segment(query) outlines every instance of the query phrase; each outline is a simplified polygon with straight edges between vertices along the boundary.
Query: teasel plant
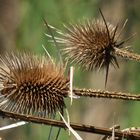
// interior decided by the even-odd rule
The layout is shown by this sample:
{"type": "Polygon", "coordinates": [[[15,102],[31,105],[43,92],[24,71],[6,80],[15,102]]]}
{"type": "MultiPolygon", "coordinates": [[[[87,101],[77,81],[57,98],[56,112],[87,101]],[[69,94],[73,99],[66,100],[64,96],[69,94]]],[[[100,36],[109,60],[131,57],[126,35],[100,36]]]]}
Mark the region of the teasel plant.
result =
{"type": "Polygon", "coordinates": [[[58,109],[62,114],[64,107],[65,109],[64,97],[66,97],[68,93],[67,93],[69,89],[69,82],[64,77],[62,68],[59,66],[57,67],[50,61],[44,56],[42,57],[32,55],[28,53],[22,53],[16,52],[18,53],[8,53],[1,57],[0,60],[3,64],[0,68],[0,81],[1,89],[0,108],[11,112],[15,112],[23,114],[27,114],[44,117],[52,117],[56,112],[58,109]]]}
{"type": "MultiPolygon", "coordinates": [[[[58,63],[57,67],[52,60],[44,56],[40,57],[29,53],[11,52],[10,53],[6,53],[4,56],[0,56],[0,62],[1,60],[2,64],[0,67],[0,109],[15,113],[22,114],[47,118],[55,118],[57,112],[59,113],[62,119],[64,119],[63,117],[64,113],[64,109],[66,109],[66,106],[64,102],[64,97],[66,97],[68,93],[69,87],[69,82],[64,76],[63,68],[58,63]]],[[[18,126],[26,124],[25,122],[20,122],[17,124],[13,124],[8,127],[8,125],[6,128],[16,127],[18,124],[18,126]]],[[[52,128],[50,128],[48,139],[49,140],[51,139],[51,134],[52,128]]],[[[60,132],[60,127],[56,136],[55,140],[57,140],[60,132]]],[[[1,129],[5,129],[5,126],[4,128],[1,129]]]]}
{"type": "MultiPolygon", "coordinates": [[[[83,89],[85,88],[81,89],[77,88],[71,89],[72,86],[73,88],[73,85],[71,84],[73,84],[71,79],[72,79],[71,73],[70,75],[70,79],[69,77],[70,82],[70,92],[69,96],[75,98],[75,97],[77,98],[82,96],[86,97],[90,97],[105,98],[119,99],[126,100],[135,100],[139,101],[139,99],[140,95],[136,95],[129,93],[116,92],[116,91],[111,92],[106,90],[94,89],[83,89]],[[72,93],[71,93],[71,91],[72,89],[72,93]],[[70,95],[72,94],[73,94],[74,95],[70,95]]],[[[44,34],[47,35],[49,38],[50,36],[53,42],[54,42],[55,46],[59,52],[59,47],[57,43],[60,43],[56,41],[58,41],[58,37],[57,39],[53,34],[52,29],[57,30],[57,32],[60,34],[64,34],[61,31],[50,25],[49,25],[45,19],[43,19],[46,26],[48,30],[49,34],[44,34]]],[[[100,11],[106,26],[106,22],[102,13],[100,9],[100,11]]],[[[60,55],[61,61],[61,64],[64,65],[62,59],[60,55]]],[[[117,63],[115,64],[118,65],[117,61],[113,61],[117,63]]],[[[119,36],[121,33],[120,31],[119,36]]],[[[116,60],[115,57],[114,60],[116,60]]],[[[123,30],[124,26],[122,29],[123,30]]],[[[73,71],[72,74],[73,76],[73,71]]],[[[58,53],[60,54],[60,52],[58,53]]],[[[125,27],[125,24],[124,25],[125,27]]],[[[117,31],[117,28],[116,29],[117,31]]],[[[114,34],[115,36],[115,33],[114,34]]],[[[139,58],[139,55],[138,56],[139,58]]]]}
{"type": "MultiPolygon", "coordinates": [[[[36,56],[29,53],[22,53],[18,52],[14,53],[8,53],[0,57],[0,61],[4,64],[0,66],[0,85],[1,85],[0,89],[1,93],[0,100],[0,108],[11,112],[15,112],[23,114],[33,115],[41,117],[50,117],[58,111],[63,112],[63,110],[66,106],[64,102],[64,98],[70,97],[70,86],[69,77],[64,75],[64,71],[62,66],[56,64],[50,61],[47,57],[43,56],[36,56]]],[[[104,90],[88,89],[83,89],[73,88],[72,93],[73,91],[73,97],[82,96],[92,97],[105,98],[110,98],[126,100],[135,100],[140,101],[140,95],[136,95],[127,93],[117,92],[113,92],[104,90]]]]}
{"type": "MultiPolygon", "coordinates": [[[[93,20],[85,20],[84,22],[80,22],[76,24],[63,25],[67,32],[61,32],[63,31],[59,30],[52,26],[49,27],[53,29],[59,34],[59,35],[55,37],[56,42],[60,44],[60,45],[64,47],[61,49],[62,54],[64,55],[65,59],[71,62],[71,63],[78,64],[85,70],[96,70],[105,69],[106,73],[105,84],[106,86],[107,81],[110,64],[114,66],[115,68],[119,68],[119,63],[118,65],[117,57],[125,58],[126,59],[131,60],[140,61],[140,55],[135,53],[131,50],[130,51],[129,46],[125,45],[128,40],[133,37],[133,35],[124,40],[121,40],[120,37],[127,22],[127,19],[120,30],[119,29],[119,25],[114,26],[114,25],[106,21],[106,20],[101,10],[99,9],[100,13],[102,17],[102,20],[97,19],[93,20]]],[[[49,37],[53,38],[48,34],[45,35],[49,37]]]]}
{"type": "MultiPolygon", "coordinates": [[[[64,100],[66,98],[71,97],[70,90],[70,82],[69,77],[64,75],[64,70],[61,65],[55,63],[44,56],[36,56],[30,53],[11,52],[9,53],[7,52],[4,56],[0,56],[0,61],[3,63],[0,67],[0,110],[20,114],[49,118],[53,118],[58,111],[62,114],[66,106],[64,100]]],[[[72,97],[77,98],[83,96],[90,97],[105,98],[109,98],[127,100],[140,101],[140,95],[135,95],[126,93],[116,92],[111,92],[103,90],[89,89],[84,89],[72,88],[72,97]]]]}

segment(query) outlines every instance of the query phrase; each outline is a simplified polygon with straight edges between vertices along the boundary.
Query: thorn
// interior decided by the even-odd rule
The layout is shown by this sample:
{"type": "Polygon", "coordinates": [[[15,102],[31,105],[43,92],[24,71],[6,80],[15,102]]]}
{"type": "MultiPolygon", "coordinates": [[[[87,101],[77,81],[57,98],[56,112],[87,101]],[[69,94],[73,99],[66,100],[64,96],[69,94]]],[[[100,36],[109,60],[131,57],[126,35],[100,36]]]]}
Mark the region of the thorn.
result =
{"type": "Polygon", "coordinates": [[[108,27],[104,16],[100,8],[99,7],[99,11],[102,17],[105,24],[108,36],[109,41],[110,43],[110,36],[108,27]]]}
{"type": "Polygon", "coordinates": [[[106,67],[106,71],[105,82],[105,88],[106,88],[108,77],[109,69],[109,65],[108,63],[106,67]]]}

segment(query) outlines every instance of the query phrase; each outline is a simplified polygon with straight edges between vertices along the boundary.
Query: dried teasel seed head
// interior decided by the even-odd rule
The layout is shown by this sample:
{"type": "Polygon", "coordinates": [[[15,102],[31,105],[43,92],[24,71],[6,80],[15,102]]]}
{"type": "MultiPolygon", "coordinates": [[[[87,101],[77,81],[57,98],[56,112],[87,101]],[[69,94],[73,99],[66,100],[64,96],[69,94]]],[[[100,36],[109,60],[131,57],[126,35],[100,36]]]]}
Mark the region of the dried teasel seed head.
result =
{"type": "Polygon", "coordinates": [[[64,35],[64,39],[62,43],[64,43],[65,47],[62,51],[66,54],[67,58],[76,63],[80,64],[84,67],[89,70],[97,69],[108,66],[111,63],[116,64],[116,59],[113,54],[114,46],[118,45],[116,43],[114,34],[115,28],[114,26],[108,23],[107,24],[109,32],[109,36],[108,38],[108,33],[105,25],[104,22],[99,20],[95,21],[89,20],[90,21],[85,21],[85,23],[83,24],[71,25],[71,26],[67,28],[69,32],[64,35]]]}
{"type": "Polygon", "coordinates": [[[4,57],[0,57],[0,61],[5,65],[0,66],[0,95],[1,93],[0,100],[0,109],[4,109],[4,110],[12,112],[25,114],[29,115],[33,115],[47,117],[45,116],[50,117],[53,115],[55,115],[56,111],[64,112],[63,111],[64,107],[65,109],[64,97],[67,97],[69,89],[69,84],[68,80],[65,79],[61,66],[56,66],[44,56],[35,56],[30,54],[24,53],[7,53],[4,57]]]}
{"type": "Polygon", "coordinates": [[[117,26],[113,26],[113,25],[105,21],[104,17],[101,11],[100,12],[102,16],[103,20],[88,20],[83,23],[75,24],[70,24],[69,26],[65,26],[65,27],[67,31],[66,33],[63,33],[59,31],[57,32],[62,36],[58,37],[55,38],[57,42],[62,44],[62,45],[66,48],[62,49],[63,54],[65,54],[66,58],[67,59],[74,63],[79,64],[83,67],[88,70],[98,69],[105,68],[106,70],[106,82],[107,80],[108,72],[110,63],[111,65],[112,63],[114,67],[119,67],[117,62],[115,48],[121,48],[125,41],[120,41],[119,38],[122,31],[125,25],[122,27],[121,31],[118,32],[118,24],[117,26]]]}

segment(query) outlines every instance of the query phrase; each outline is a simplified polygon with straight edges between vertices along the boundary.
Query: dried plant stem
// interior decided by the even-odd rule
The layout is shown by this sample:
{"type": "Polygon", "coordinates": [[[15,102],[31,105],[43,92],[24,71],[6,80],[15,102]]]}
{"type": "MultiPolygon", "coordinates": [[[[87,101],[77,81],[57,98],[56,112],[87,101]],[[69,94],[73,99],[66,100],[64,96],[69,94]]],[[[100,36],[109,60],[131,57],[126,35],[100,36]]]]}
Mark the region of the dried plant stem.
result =
{"type": "MultiPolygon", "coordinates": [[[[40,124],[51,125],[57,127],[66,128],[66,126],[64,122],[56,120],[49,119],[37,117],[30,116],[19,114],[14,113],[1,110],[0,111],[0,116],[2,116],[4,118],[12,118],[17,120],[21,120],[23,121],[36,123],[40,124]]],[[[112,130],[111,130],[107,128],[98,127],[89,125],[73,123],[70,123],[70,125],[73,129],[84,132],[93,133],[98,134],[111,136],[112,134],[112,130]]],[[[115,131],[115,136],[121,138],[133,138],[133,140],[139,140],[140,138],[140,136],[134,133],[128,132],[122,132],[118,130],[115,131]]]]}
{"type": "Polygon", "coordinates": [[[140,55],[126,50],[117,48],[115,46],[114,50],[115,48],[115,54],[124,58],[131,60],[140,61],[140,55]]]}
{"type": "Polygon", "coordinates": [[[131,100],[140,101],[140,95],[136,95],[128,93],[116,92],[112,92],[103,90],[85,89],[73,89],[74,94],[78,96],[85,96],[90,97],[105,98],[119,99],[126,100],[131,100]]]}

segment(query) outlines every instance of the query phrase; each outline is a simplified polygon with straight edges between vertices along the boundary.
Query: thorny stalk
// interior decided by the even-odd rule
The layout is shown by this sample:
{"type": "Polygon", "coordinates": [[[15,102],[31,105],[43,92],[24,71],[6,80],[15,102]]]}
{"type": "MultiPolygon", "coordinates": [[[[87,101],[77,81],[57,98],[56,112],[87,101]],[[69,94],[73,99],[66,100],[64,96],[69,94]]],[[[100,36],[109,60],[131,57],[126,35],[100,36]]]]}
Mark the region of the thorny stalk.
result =
{"type": "Polygon", "coordinates": [[[116,92],[112,92],[104,90],[88,89],[73,89],[73,93],[78,96],[92,97],[103,98],[118,99],[127,100],[131,100],[140,101],[140,95],[132,94],[128,93],[116,92]]]}
{"type": "Polygon", "coordinates": [[[129,60],[131,60],[140,61],[140,55],[126,50],[115,48],[115,54],[123,58],[125,58],[129,60]]]}
{"type": "MultiPolygon", "coordinates": [[[[55,120],[43,118],[31,116],[27,115],[19,114],[14,113],[1,110],[0,111],[0,116],[2,116],[4,118],[12,118],[17,120],[21,120],[23,121],[36,123],[40,124],[51,125],[56,127],[67,128],[64,122],[62,121],[55,120]]],[[[90,125],[80,124],[74,123],[70,123],[70,126],[75,130],[81,131],[84,132],[93,133],[97,134],[104,135],[112,136],[112,130],[111,130],[108,128],[98,127],[90,125]]],[[[140,135],[137,135],[139,134],[124,131],[124,132],[119,130],[115,130],[115,136],[121,138],[131,139],[136,140],[140,140],[140,135]]]]}

